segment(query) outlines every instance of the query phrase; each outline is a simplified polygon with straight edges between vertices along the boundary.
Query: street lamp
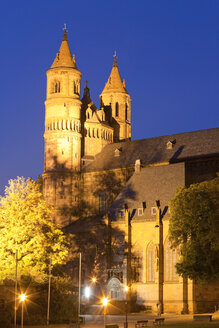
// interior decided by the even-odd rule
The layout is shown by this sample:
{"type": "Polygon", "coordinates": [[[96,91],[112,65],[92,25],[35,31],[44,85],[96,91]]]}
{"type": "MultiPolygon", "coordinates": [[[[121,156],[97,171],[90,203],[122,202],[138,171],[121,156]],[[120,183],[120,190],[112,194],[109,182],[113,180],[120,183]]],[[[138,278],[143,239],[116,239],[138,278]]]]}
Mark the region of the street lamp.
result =
{"type": "Polygon", "coordinates": [[[22,305],[21,312],[21,328],[23,328],[23,307],[25,300],[27,297],[25,294],[21,294],[19,297],[22,305]]]}
{"type": "Polygon", "coordinates": [[[125,309],[125,326],[124,324],[125,328],[128,328],[128,307],[127,298],[127,294],[129,290],[129,286],[125,285],[124,289],[126,293],[125,309]]]}
{"type": "Polygon", "coordinates": [[[90,286],[86,286],[85,289],[84,293],[87,300],[88,299],[89,299],[91,295],[91,290],[90,286]]]}
{"type": "Polygon", "coordinates": [[[93,284],[94,283],[96,283],[96,279],[97,280],[94,276],[92,279],[93,284]]]}
{"type": "Polygon", "coordinates": [[[102,302],[104,309],[104,328],[105,328],[106,322],[106,308],[108,304],[109,301],[108,300],[105,296],[102,300],[102,302]]]}

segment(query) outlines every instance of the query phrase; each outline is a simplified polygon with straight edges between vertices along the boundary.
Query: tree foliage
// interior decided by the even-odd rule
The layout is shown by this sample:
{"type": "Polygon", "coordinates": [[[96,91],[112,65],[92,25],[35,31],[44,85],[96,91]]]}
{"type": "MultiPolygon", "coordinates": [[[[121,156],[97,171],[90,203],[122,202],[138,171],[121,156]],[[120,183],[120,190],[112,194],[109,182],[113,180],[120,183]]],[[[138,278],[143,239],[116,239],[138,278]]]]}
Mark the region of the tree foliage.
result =
{"type": "Polygon", "coordinates": [[[25,180],[22,176],[10,181],[8,186],[5,189],[5,196],[0,198],[0,260],[1,264],[0,271],[0,280],[2,281],[6,278],[14,279],[15,273],[15,257],[17,251],[18,265],[18,275],[30,275],[38,280],[43,279],[48,271],[48,266],[50,255],[52,256],[52,266],[64,263],[68,254],[67,247],[67,243],[64,234],[58,227],[54,225],[51,218],[52,208],[44,200],[38,184],[30,179],[25,180]]]}
{"type": "Polygon", "coordinates": [[[178,247],[181,252],[180,262],[176,264],[177,272],[182,276],[206,282],[210,280],[219,278],[219,192],[219,177],[215,178],[215,179],[197,184],[193,184],[188,188],[182,187],[177,190],[175,196],[169,203],[170,207],[171,217],[169,229],[171,243],[174,248],[178,247]]]}

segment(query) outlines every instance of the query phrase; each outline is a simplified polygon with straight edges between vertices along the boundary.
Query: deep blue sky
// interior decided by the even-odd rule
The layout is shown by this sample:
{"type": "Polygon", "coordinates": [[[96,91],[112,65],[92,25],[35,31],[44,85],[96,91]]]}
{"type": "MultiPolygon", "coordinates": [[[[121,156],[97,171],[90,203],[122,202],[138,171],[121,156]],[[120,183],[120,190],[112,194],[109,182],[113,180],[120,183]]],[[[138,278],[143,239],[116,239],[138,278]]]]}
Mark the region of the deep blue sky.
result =
{"type": "Polygon", "coordinates": [[[19,0],[2,0],[0,7],[0,58],[1,68],[0,107],[1,113],[0,136],[0,191],[1,193],[8,180],[17,176],[35,177],[43,172],[43,163],[44,103],[46,95],[46,70],[49,69],[59,49],[63,32],[63,23],[67,24],[69,44],[72,52],[76,54],[76,62],[82,74],[82,91],[87,78],[94,103],[99,106],[99,96],[111,71],[114,50],[117,52],[120,74],[126,81],[126,87],[132,98],[132,140],[168,134],[218,127],[219,89],[219,0],[214,0],[108,0],[87,0],[83,1],[65,0],[19,0]]]}

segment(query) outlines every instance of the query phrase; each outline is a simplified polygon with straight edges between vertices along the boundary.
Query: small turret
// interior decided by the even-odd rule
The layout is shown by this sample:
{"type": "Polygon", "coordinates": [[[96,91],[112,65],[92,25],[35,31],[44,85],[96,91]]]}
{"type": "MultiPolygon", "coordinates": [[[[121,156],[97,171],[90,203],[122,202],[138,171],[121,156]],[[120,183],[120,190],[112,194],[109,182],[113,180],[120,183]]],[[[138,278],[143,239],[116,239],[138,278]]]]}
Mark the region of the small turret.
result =
{"type": "Polygon", "coordinates": [[[127,91],[125,87],[125,82],[121,78],[118,68],[116,53],[114,55],[113,67],[107,82],[100,96],[101,106],[111,112],[111,123],[114,129],[114,141],[119,141],[131,138],[131,115],[130,96],[127,91]]]}

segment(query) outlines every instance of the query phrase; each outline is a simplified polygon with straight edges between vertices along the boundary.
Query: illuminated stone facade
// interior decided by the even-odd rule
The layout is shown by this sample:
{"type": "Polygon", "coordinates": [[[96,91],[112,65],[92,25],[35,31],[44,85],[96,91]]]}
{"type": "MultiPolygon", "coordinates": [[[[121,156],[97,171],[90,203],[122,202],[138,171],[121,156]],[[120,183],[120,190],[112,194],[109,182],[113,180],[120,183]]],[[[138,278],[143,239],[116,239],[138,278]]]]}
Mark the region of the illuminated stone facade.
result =
{"type": "Polygon", "coordinates": [[[75,219],[75,209],[78,205],[81,199],[82,188],[84,190],[83,184],[87,184],[81,174],[82,169],[93,160],[95,155],[101,152],[106,145],[114,142],[129,139],[131,138],[131,125],[130,120],[131,114],[130,101],[130,97],[125,88],[125,82],[122,82],[118,69],[117,60],[115,55],[112,71],[104,89],[100,97],[101,101],[101,107],[99,111],[90,98],[90,94],[87,82],[82,99],[81,98],[81,73],[77,68],[74,55],[72,56],[68,43],[66,30],[65,29],[61,46],[51,67],[47,72],[47,98],[45,102],[45,131],[44,135],[45,143],[45,159],[43,179],[44,183],[44,195],[48,202],[53,204],[56,208],[53,219],[63,227],[75,219]]]}
{"type": "Polygon", "coordinates": [[[75,58],[70,51],[65,30],[60,50],[47,74],[47,91],[45,125],[45,165],[43,177],[45,199],[55,206],[54,220],[69,231],[74,233],[74,225],[81,216],[86,217],[94,215],[104,216],[110,212],[111,227],[121,230],[121,245],[124,246],[124,240],[130,244],[131,250],[128,256],[117,255],[108,266],[108,281],[106,289],[111,297],[121,301],[126,297],[122,285],[127,282],[131,287],[131,296],[140,304],[144,304],[149,310],[156,311],[156,302],[161,302],[164,312],[184,312],[209,311],[216,306],[219,287],[207,285],[210,291],[207,298],[202,296],[206,287],[197,285],[190,281],[184,280],[177,275],[174,266],[178,258],[177,251],[171,250],[168,240],[168,228],[170,216],[168,209],[168,200],[173,196],[177,186],[185,186],[214,178],[219,168],[219,155],[218,151],[219,129],[212,129],[140,140],[131,141],[131,112],[130,97],[120,76],[115,55],[110,76],[100,96],[100,110],[95,106],[90,97],[90,93],[87,82],[82,97],[80,89],[81,74],[76,65],[75,58]],[[162,213],[162,219],[157,218],[158,213],[162,213]]]}

